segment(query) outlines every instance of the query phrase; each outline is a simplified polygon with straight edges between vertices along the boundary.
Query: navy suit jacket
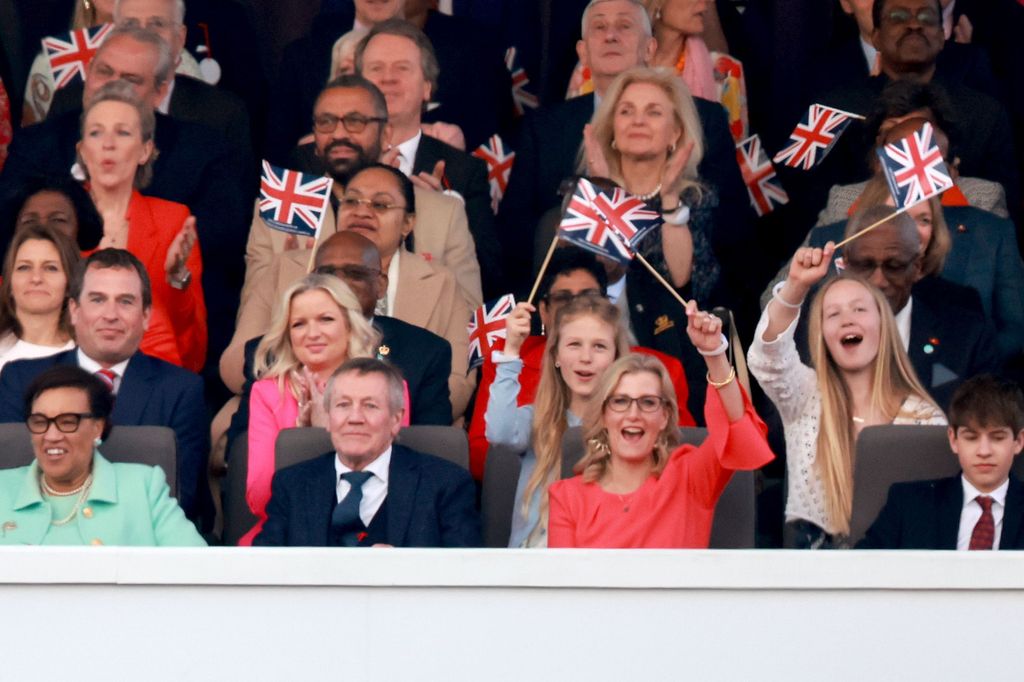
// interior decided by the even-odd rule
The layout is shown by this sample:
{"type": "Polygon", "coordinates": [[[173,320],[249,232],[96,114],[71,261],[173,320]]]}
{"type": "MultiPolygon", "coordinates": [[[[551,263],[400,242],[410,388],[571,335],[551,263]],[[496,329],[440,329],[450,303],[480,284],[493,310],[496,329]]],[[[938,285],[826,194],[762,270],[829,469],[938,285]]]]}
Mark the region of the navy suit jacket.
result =
{"type": "MultiPolygon", "coordinates": [[[[205,484],[206,467],[209,448],[209,420],[203,398],[203,381],[197,374],[137,351],[130,359],[117,394],[111,418],[113,425],[138,425],[167,426],[174,430],[177,443],[178,501],[188,517],[195,520],[199,511],[200,487],[205,484]]],[[[18,360],[7,364],[0,373],[0,423],[23,422],[26,415],[25,392],[29,385],[42,371],[57,365],[78,365],[76,348],[46,358],[18,360]]]]}
{"type": "MultiPolygon", "coordinates": [[[[952,477],[937,480],[897,483],[890,488],[885,506],[857,546],[858,549],[923,549],[956,550],[963,502],[963,490],[960,474],[952,477]]],[[[1024,534],[1021,529],[1024,518],[1024,485],[1011,475],[1007,493],[999,549],[1024,549],[1024,534]]]]}
{"type": "MultiPolygon", "coordinates": [[[[450,462],[395,444],[392,449],[388,483],[386,543],[398,547],[476,547],[482,544],[479,516],[475,508],[475,488],[469,472],[450,462]]],[[[271,498],[267,507],[268,518],[253,544],[267,546],[328,546],[332,511],[337,504],[336,487],[335,453],[331,452],[276,472],[273,479],[271,498]]]]}
{"type": "MultiPolygon", "coordinates": [[[[588,94],[528,113],[524,119],[515,151],[516,157],[499,214],[500,236],[505,254],[505,270],[514,287],[526,288],[532,280],[531,260],[533,255],[535,230],[543,213],[560,204],[559,188],[564,180],[576,174],[577,155],[583,139],[583,129],[594,113],[594,95],[588,94]]],[[[753,215],[748,194],[740,173],[725,111],[719,104],[694,97],[705,141],[705,153],[697,169],[701,180],[714,189],[719,202],[712,209],[713,230],[709,236],[714,251],[722,267],[723,277],[733,288],[742,287],[755,256],[746,246],[753,237],[753,215]]]]}

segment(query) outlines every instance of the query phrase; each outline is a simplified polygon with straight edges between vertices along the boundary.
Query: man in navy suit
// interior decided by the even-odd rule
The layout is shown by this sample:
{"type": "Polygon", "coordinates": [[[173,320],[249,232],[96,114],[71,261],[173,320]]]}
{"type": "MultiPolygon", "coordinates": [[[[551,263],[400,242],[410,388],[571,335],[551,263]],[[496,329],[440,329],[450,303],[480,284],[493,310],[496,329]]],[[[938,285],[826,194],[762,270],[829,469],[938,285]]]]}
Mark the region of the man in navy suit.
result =
{"type": "Polygon", "coordinates": [[[982,375],[966,381],[954,395],[949,412],[948,442],[961,464],[962,474],[946,479],[895,484],[891,487],[886,504],[857,547],[871,549],[958,549],[963,550],[1024,549],[1024,486],[1010,471],[1016,457],[1024,447],[1024,396],[1019,386],[989,375],[982,375]]]}
{"type": "Polygon", "coordinates": [[[480,519],[475,508],[475,488],[468,471],[442,459],[406,448],[393,442],[401,427],[404,401],[402,377],[390,364],[371,358],[359,358],[346,361],[329,380],[324,395],[329,421],[328,428],[335,451],[277,472],[274,476],[267,520],[253,545],[280,546],[369,546],[470,547],[481,545],[480,519]]]}
{"type": "Polygon", "coordinates": [[[77,343],[77,348],[44,358],[15,361],[6,365],[0,375],[0,422],[22,422],[25,417],[24,393],[31,381],[44,370],[55,365],[77,365],[101,377],[111,386],[116,398],[111,420],[114,425],[152,425],[172,427],[176,435],[179,503],[191,520],[197,519],[209,447],[209,423],[203,399],[203,383],[200,377],[191,372],[139,352],[138,348],[149,321],[152,298],[150,282],[144,267],[135,256],[122,249],[103,249],[94,253],[81,264],[69,288],[69,309],[77,343]]]}

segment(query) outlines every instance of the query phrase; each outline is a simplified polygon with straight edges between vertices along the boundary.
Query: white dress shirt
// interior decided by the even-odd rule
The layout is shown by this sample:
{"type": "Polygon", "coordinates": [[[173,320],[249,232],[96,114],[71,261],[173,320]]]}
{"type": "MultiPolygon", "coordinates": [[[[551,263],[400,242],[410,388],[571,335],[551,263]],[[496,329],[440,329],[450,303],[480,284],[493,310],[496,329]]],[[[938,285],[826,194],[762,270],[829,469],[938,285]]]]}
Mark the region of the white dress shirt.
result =
{"type": "MultiPolygon", "coordinates": [[[[78,363],[81,368],[92,374],[96,374],[100,369],[104,369],[102,365],[90,358],[79,348],[77,352],[78,363]]],[[[130,359],[130,358],[108,368],[115,375],[113,383],[113,393],[116,395],[119,391],[123,377],[130,359]]]]}
{"type": "MultiPolygon", "coordinates": [[[[982,515],[983,511],[976,498],[985,494],[978,491],[962,474],[961,477],[964,503],[961,512],[957,543],[957,550],[968,550],[972,533],[982,515]]],[[[1005,514],[1005,504],[1009,483],[1008,478],[999,488],[987,494],[993,501],[991,509],[994,523],[993,550],[999,549],[1003,518],[1005,514]]]]}
{"type": "MultiPolygon", "coordinates": [[[[387,496],[390,459],[392,450],[390,445],[380,456],[364,468],[363,471],[373,474],[362,486],[363,496],[360,501],[359,514],[364,525],[368,526],[376,515],[387,496]]],[[[352,485],[340,476],[353,470],[343,464],[336,452],[335,465],[337,482],[336,489],[336,496],[339,503],[349,492],[352,485]]]]}
{"type": "Polygon", "coordinates": [[[859,40],[862,51],[864,55],[869,73],[873,70],[878,54],[878,50],[861,36],[860,35],[859,40]]]}
{"type": "Polygon", "coordinates": [[[418,131],[413,137],[397,145],[399,152],[399,169],[407,176],[411,176],[413,172],[414,161],[422,135],[422,131],[418,131]]]}
{"type": "Polygon", "coordinates": [[[904,307],[899,312],[895,314],[895,319],[899,335],[902,341],[904,350],[909,352],[909,347],[911,332],[912,298],[911,296],[904,307]]]}

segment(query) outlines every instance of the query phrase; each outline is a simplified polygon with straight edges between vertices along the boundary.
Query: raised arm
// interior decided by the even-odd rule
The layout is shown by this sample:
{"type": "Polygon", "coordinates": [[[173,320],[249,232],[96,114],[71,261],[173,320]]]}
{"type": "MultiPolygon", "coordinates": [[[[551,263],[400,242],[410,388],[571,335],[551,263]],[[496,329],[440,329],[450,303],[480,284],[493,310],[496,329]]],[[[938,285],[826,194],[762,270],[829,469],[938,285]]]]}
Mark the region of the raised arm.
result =
{"type": "Polygon", "coordinates": [[[797,318],[804,299],[813,286],[827,274],[835,246],[829,241],[824,248],[803,247],[797,250],[791,261],[789,272],[781,287],[775,292],[766,309],[769,317],[768,324],[761,336],[761,341],[772,342],[794,322],[797,318]]]}

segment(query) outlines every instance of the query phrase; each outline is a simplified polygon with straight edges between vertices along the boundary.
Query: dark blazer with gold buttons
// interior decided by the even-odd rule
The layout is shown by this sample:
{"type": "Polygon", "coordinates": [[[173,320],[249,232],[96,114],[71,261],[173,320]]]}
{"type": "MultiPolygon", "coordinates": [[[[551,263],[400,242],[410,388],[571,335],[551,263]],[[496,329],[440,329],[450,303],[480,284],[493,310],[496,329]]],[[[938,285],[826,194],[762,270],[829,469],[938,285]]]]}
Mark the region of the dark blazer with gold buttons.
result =
{"type": "MultiPolygon", "coordinates": [[[[111,463],[96,452],[93,462],[93,481],[87,496],[73,522],[81,545],[159,546],[206,546],[205,542],[172,497],[163,472],[160,468],[138,464],[111,463]]],[[[19,544],[36,545],[45,544],[51,526],[52,510],[40,491],[38,465],[34,463],[28,466],[0,471],[0,544],[11,545],[19,544]]]]}

